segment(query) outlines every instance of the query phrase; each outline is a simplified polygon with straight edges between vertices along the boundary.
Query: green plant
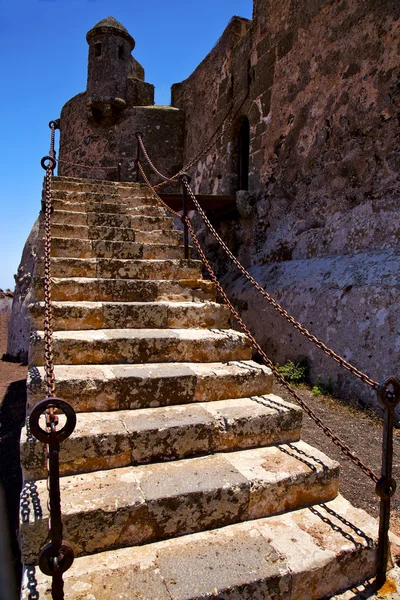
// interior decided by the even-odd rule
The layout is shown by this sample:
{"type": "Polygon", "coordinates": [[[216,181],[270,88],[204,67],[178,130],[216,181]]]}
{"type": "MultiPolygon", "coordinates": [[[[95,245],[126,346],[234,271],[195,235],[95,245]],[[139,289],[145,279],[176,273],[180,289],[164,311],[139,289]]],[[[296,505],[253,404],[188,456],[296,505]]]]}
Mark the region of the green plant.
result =
{"type": "Polygon", "coordinates": [[[279,363],[276,365],[279,372],[284,377],[287,382],[297,385],[302,383],[306,381],[308,372],[308,366],[305,361],[300,361],[299,363],[295,363],[289,360],[283,365],[279,365],[279,363]]]}
{"type": "Polygon", "coordinates": [[[325,384],[321,382],[321,378],[322,377],[318,376],[316,384],[313,386],[311,391],[314,396],[327,395],[332,395],[333,391],[333,381],[331,377],[329,378],[328,383],[325,384]]]}

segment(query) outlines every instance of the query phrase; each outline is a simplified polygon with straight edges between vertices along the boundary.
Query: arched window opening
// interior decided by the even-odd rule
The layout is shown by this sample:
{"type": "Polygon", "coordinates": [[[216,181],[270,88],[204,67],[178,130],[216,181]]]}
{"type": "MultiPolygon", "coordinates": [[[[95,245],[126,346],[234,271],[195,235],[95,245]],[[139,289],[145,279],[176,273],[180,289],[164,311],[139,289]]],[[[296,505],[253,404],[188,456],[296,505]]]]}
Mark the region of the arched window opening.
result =
{"type": "Polygon", "coordinates": [[[119,59],[123,59],[124,57],[124,48],[121,44],[118,48],[118,57],[119,59]]]}
{"type": "Polygon", "coordinates": [[[248,190],[249,154],[250,156],[250,127],[248,117],[243,117],[240,124],[238,140],[238,190],[248,190]]]}
{"type": "Polygon", "coordinates": [[[95,57],[100,57],[101,55],[102,49],[102,45],[101,43],[97,43],[94,45],[95,53],[95,57]]]}

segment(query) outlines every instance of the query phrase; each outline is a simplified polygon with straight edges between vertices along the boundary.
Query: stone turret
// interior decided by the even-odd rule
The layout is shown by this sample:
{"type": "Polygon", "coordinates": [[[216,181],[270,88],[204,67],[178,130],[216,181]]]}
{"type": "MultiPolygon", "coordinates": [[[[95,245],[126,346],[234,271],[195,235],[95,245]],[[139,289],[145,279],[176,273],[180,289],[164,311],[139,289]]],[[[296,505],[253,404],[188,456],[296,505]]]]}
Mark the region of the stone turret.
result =
{"type": "Polygon", "coordinates": [[[87,34],[86,38],[89,46],[87,92],[87,98],[88,116],[96,122],[105,120],[112,121],[116,118],[118,112],[126,108],[127,82],[130,71],[132,57],[131,53],[135,45],[135,41],[122,24],[111,16],[98,22],[87,34]]]}
{"type": "MultiPolygon", "coordinates": [[[[183,135],[184,129],[184,112],[176,108],[154,105],[154,86],[144,81],[145,75],[143,67],[131,54],[136,42],[125,27],[111,16],[98,22],[85,36],[89,45],[87,90],[65,103],[61,113],[60,126],[59,175],[88,178],[133,181],[137,176],[135,163],[137,148],[135,133],[139,131],[143,133],[147,148],[160,170],[169,175],[175,174],[182,166],[183,135]]],[[[159,181],[154,176],[154,183],[159,181]]]]}

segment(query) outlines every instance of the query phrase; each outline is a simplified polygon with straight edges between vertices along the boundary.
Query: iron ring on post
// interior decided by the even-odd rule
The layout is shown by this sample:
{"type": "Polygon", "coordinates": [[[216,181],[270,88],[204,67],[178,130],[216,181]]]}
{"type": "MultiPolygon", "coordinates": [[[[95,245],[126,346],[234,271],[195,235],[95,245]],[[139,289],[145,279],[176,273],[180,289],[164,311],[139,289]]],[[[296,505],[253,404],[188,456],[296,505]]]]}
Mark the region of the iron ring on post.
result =
{"type": "Polygon", "coordinates": [[[76,414],[72,406],[64,400],[57,398],[46,398],[35,405],[29,418],[29,422],[31,434],[40,441],[46,444],[60,443],[69,437],[74,430],[76,425],[76,414]],[[48,432],[41,428],[39,421],[42,414],[49,408],[57,408],[66,416],[66,423],[60,430],[48,432]]]}
{"type": "Polygon", "coordinates": [[[379,384],[377,392],[379,401],[381,405],[385,408],[395,408],[400,400],[400,380],[395,377],[389,377],[382,380],[379,384]],[[392,392],[388,389],[391,385],[394,391],[392,392]]]}
{"type": "Polygon", "coordinates": [[[138,139],[139,137],[142,138],[144,137],[142,132],[138,131],[140,132],[136,132],[135,135],[138,139]]]}
{"type": "Polygon", "coordinates": [[[52,576],[56,573],[64,573],[70,568],[74,561],[74,551],[72,545],[62,539],[60,547],[56,547],[51,543],[48,544],[41,550],[39,558],[39,566],[41,570],[45,575],[52,576]]]}
{"type": "Polygon", "coordinates": [[[178,179],[180,183],[185,183],[186,181],[189,185],[191,181],[191,176],[187,173],[186,172],[182,172],[178,177],[178,179]]]}
{"type": "Polygon", "coordinates": [[[49,156],[46,156],[41,159],[41,165],[43,169],[47,171],[47,170],[49,167],[53,170],[55,169],[56,165],[56,161],[53,157],[49,156]],[[50,161],[49,164],[45,165],[46,161],[50,161]]]}
{"type": "Polygon", "coordinates": [[[387,478],[383,477],[379,479],[376,485],[375,490],[376,495],[383,500],[387,500],[391,498],[394,494],[396,490],[397,486],[396,481],[392,478],[387,478]]]}

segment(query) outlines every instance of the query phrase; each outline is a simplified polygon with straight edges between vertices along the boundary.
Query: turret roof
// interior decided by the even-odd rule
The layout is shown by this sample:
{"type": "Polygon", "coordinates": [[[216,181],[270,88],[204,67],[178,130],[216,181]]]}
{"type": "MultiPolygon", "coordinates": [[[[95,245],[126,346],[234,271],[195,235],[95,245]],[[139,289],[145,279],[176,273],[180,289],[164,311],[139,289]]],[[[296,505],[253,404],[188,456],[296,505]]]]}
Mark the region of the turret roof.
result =
{"type": "Polygon", "coordinates": [[[135,45],[135,41],[124,26],[111,15],[95,24],[93,28],[87,33],[86,38],[89,43],[91,37],[97,33],[116,33],[128,40],[131,45],[131,49],[132,51],[135,45]]]}

